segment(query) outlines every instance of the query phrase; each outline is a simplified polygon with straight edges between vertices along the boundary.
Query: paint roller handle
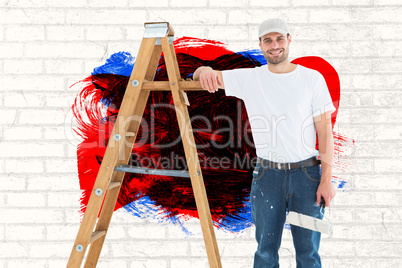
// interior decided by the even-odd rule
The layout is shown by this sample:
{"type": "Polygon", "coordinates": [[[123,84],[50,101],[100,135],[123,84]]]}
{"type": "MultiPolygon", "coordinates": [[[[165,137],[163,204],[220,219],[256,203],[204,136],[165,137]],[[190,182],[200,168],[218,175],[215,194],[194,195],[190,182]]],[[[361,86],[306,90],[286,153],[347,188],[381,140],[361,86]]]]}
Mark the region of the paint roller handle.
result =
{"type": "Polygon", "coordinates": [[[320,206],[321,210],[323,208],[325,208],[325,200],[322,196],[321,199],[320,206]]]}

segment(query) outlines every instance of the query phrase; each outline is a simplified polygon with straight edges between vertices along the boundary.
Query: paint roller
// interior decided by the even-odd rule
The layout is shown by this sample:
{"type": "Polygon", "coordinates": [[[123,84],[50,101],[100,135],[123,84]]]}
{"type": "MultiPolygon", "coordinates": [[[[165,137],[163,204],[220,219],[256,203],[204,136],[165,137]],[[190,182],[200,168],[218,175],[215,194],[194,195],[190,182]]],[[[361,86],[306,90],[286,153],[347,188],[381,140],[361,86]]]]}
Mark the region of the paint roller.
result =
{"type": "Polygon", "coordinates": [[[326,220],[324,220],[292,211],[288,211],[287,222],[290,224],[304,228],[323,233],[331,235],[332,233],[332,225],[330,221],[326,218],[322,211],[325,206],[325,201],[322,197],[320,205],[320,212],[326,220]]]}

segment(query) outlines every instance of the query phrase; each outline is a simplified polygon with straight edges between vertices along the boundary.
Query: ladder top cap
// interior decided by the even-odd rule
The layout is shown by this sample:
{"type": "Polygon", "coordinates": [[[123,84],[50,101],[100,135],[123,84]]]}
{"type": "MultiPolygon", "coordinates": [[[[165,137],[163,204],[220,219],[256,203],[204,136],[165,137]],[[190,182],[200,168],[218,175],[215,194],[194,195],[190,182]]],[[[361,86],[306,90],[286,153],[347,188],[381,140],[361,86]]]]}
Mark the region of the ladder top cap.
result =
{"type": "MultiPolygon", "coordinates": [[[[174,31],[169,22],[147,22],[143,24],[146,29],[149,28],[167,28],[168,30],[168,36],[174,36],[174,31]]],[[[157,37],[159,37],[158,35],[157,37]]]]}

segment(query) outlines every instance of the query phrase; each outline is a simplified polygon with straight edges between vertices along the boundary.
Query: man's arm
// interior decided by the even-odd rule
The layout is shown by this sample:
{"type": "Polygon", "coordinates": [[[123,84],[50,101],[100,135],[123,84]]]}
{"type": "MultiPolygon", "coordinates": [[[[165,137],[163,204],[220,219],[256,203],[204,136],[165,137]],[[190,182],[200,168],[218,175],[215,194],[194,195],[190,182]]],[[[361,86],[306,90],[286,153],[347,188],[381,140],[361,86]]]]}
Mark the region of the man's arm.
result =
{"type": "Polygon", "coordinates": [[[210,92],[211,93],[215,92],[220,88],[224,89],[224,86],[222,73],[223,72],[214,70],[210,67],[206,66],[201,66],[203,67],[200,67],[194,72],[193,76],[193,80],[199,80],[202,88],[210,92]]]}
{"type": "Polygon", "coordinates": [[[332,168],[333,164],[334,144],[331,121],[331,110],[313,118],[318,137],[319,147],[319,151],[321,162],[322,171],[321,178],[321,182],[317,190],[317,206],[320,202],[322,197],[323,197],[327,206],[329,206],[331,201],[335,196],[336,192],[334,187],[332,183],[332,168]]]}

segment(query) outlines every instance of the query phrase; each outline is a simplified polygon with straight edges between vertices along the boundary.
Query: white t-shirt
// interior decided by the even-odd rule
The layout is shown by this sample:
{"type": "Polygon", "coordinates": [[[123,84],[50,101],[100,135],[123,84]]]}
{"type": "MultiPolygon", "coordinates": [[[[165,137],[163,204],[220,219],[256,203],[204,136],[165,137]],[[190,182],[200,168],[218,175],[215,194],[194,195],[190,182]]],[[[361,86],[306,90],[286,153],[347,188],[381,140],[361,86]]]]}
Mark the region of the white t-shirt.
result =
{"type": "Polygon", "coordinates": [[[243,99],[248,115],[257,156],[271,161],[283,163],[301,161],[320,154],[315,148],[316,142],[316,133],[313,118],[328,111],[335,111],[324,77],[317,71],[298,65],[295,70],[289,73],[279,74],[270,72],[267,65],[254,68],[229,70],[222,71],[226,95],[243,99]]]}

